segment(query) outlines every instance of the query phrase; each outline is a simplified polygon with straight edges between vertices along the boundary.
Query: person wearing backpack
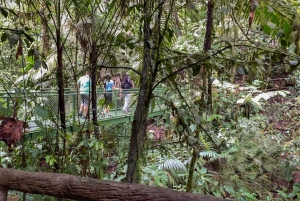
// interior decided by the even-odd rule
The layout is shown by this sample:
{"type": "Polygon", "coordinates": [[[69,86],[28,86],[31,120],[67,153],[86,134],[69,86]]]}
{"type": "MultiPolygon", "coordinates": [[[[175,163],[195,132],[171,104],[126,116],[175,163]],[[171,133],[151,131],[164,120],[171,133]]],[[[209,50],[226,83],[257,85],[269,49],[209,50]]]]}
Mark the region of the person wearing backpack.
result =
{"type": "Polygon", "coordinates": [[[122,109],[123,112],[126,113],[129,111],[131,96],[131,94],[129,90],[133,88],[134,88],[134,84],[132,80],[130,78],[128,73],[126,73],[123,80],[121,84],[122,92],[124,99],[124,105],[122,109]]]}

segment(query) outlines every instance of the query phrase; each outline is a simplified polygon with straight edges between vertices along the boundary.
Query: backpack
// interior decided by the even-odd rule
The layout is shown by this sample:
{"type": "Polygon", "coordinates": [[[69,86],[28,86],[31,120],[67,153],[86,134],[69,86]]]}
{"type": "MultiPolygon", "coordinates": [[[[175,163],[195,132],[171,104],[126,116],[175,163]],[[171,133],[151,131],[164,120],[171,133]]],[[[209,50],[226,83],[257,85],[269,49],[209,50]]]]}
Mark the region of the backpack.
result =
{"type": "Polygon", "coordinates": [[[132,85],[131,81],[127,78],[128,79],[124,79],[126,80],[122,83],[121,88],[124,89],[131,89],[133,85],[132,85]]]}

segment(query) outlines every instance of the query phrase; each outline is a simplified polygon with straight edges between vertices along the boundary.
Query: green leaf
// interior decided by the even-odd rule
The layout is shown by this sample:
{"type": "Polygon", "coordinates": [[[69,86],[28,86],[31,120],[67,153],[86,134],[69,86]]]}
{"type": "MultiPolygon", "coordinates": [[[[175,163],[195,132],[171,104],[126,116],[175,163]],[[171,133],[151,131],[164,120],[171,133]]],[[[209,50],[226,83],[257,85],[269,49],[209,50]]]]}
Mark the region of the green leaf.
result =
{"type": "Polygon", "coordinates": [[[193,72],[193,76],[199,75],[197,74],[200,72],[201,66],[200,65],[196,65],[192,67],[193,72]]]}
{"type": "Polygon", "coordinates": [[[6,32],[4,32],[1,36],[1,42],[3,42],[7,40],[8,38],[8,36],[6,32]]]}
{"type": "Polygon", "coordinates": [[[95,148],[97,151],[100,150],[103,146],[101,142],[96,142],[95,144],[95,148]]]}
{"type": "Polygon", "coordinates": [[[196,129],[197,128],[196,125],[192,124],[189,126],[192,132],[194,132],[196,129]]]}
{"type": "Polygon", "coordinates": [[[197,143],[198,141],[195,137],[191,136],[188,136],[188,141],[189,145],[193,145],[197,143]]]}
{"type": "Polygon", "coordinates": [[[247,201],[242,197],[238,197],[237,200],[238,201],[247,201]]]}
{"type": "Polygon", "coordinates": [[[215,114],[211,116],[207,119],[208,122],[218,118],[221,119],[222,117],[222,116],[218,114],[215,114]]]}
{"type": "Polygon", "coordinates": [[[221,8],[221,12],[227,14],[230,10],[230,9],[224,6],[221,8]]]}
{"type": "Polygon", "coordinates": [[[290,198],[292,198],[296,196],[296,194],[294,193],[289,193],[288,196],[290,198]]]}
{"type": "Polygon", "coordinates": [[[272,29],[274,29],[276,26],[274,23],[270,22],[268,22],[267,25],[272,29]]]}
{"type": "Polygon", "coordinates": [[[13,34],[10,35],[8,39],[9,40],[9,44],[12,45],[18,44],[17,43],[20,37],[18,34],[13,33],[13,34]]]}
{"type": "Polygon", "coordinates": [[[195,122],[196,124],[200,124],[201,122],[201,116],[197,114],[195,114],[195,122]]]}
{"type": "Polygon", "coordinates": [[[126,42],[128,43],[126,43],[128,48],[132,50],[134,49],[134,44],[132,43],[126,42]]]}
{"type": "Polygon", "coordinates": [[[231,186],[226,185],[224,187],[225,189],[230,195],[234,195],[236,193],[234,188],[231,186]]]}
{"type": "Polygon", "coordinates": [[[242,195],[247,197],[248,198],[255,200],[255,198],[256,194],[254,192],[253,194],[248,192],[243,191],[242,194],[242,195]]]}
{"type": "Polygon", "coordinates": [[[118,34],[116,38],[116,42],[120,44],[123,43],[127,42],[126,41],[126,38],[124,32],[123,34],[122,32],[118,34]]]}
{"type": "Polygon", "coordinates": [[[277,34],[276,35],[278,38],[283,36],[284,34],[284,30],[278,30],[277,34]]]}
{"type": "Polygon", "coordinates": [[[270,34],[272,31],[272,30],[269,26],[265,24],[264,26],[263,24],[263,30],[266,34],[270,34]]]}
{"type": "Polygon", "coordinates": [[[149,40],[148,42],[150,46],[150,48],[154,48],[155,45],[152,40],[149,40]]]}
{"type": "Polygon", "coordinates": [[[36,105],[34,109],[34,111],[36,114],[37,115],[40,117],[44,120],[49,118],[49,116],[48,111],[41,107],[42,106],[36,105]]]}
{"type": "Polygon", "coordinates": [[[201,151],[199,154],[199,156],[203,157],[207,157],[212,158],[217,156],[218,154],[214,151],[210,151],[212,150],[208,151],[201,151]]]}
{"type": "Polygon", "coordinates": [[[286,97],[286,93],[282,91],[278,91],[278,94],[284,97],[286,97]]]}
{"type": "Polygon", "coordinates": [[[167,38],[169,42],[171,42],[172,38],[174,35],[174,31],[172,29],[168,28],[167,27],[167,31],[166,38],[167,38]]]}
{"type": "Polygon", "coordinates": [[[45,128],[43,124],[39,121],[36,120],[34,121],[37,126],[43,130],[45,130],[45,128]]]}
{"type": "Polygon", "coordinates": [[[155,108],[155,98],[152,98],[151,101],[151,110],[152,112],[155,108]]]}
{"type": "Polygon", "coordinates": [[[0,11],[2,15],[3,15],[6,19],[8,15],[8,11],[2,7],[0,7],[0,11]]]}
{"type": "Polygon", "coordinates": [[[30,49],[28,52],[28,56],[33,56],[35,52],[35,50],[34,49],[30,49]]]}
{"type": "Polygon", "coordinates": [[[294,53],[296,49],[296,45],[297,44],[293,43],[289,45],[291,46],[288,47],[288,52],[292,54],[294,54],[294,53]]]}
{"type": "Polygon", "coordinates": [[[8,116],[9,116],[13,113],[12,112],[11,110],[4,107],[0,105],[0,114],[4,114],[8,116]]]}
{"type": "Polygon", "coordinates": [[[199,172],[201,174],[206,174],[207,172],[207,168],[206,167],[202,167],[199,172]]]}
{"type": "Polygon", "coordinates": [[[40,68],[40,67],[42,63],[43,62],[39,59],[36,59],[34,63],[34,69],[36,69],[40,68]]]}

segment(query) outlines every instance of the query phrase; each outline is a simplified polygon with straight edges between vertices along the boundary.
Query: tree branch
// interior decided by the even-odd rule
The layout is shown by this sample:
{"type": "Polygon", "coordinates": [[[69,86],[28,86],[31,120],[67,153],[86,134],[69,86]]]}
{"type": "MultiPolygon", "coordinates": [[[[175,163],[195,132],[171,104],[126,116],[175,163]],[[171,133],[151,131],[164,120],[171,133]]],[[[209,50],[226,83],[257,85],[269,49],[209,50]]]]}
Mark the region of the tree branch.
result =
{"type": "Polygon", "coordinates": [[[150,201],[154,200],[159,201],[179,201],[177,200],[186,201],[226,201],[223,199],[205,195],[200,195],[189,193],[181,192],[165,188],[159,188],[142,185],[123,183],[112,181],[100,180],[66,174],[39,172],[30,172],[18,170],[0,168],[0,184],[3,188],[21,191],[26,193],[50,195],[55,197],[89,201],[105,201],[110,200],[121,201],[138,201],[142,200],[146,201],[150,201]]]}

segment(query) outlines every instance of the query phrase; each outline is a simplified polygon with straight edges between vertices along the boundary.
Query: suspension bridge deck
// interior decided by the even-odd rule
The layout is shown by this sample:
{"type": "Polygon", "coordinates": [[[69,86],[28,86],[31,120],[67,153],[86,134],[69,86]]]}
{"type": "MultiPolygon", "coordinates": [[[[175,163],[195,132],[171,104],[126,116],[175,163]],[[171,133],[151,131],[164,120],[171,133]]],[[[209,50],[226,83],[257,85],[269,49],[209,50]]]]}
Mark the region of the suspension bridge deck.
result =
{"type": "MultiPolygon", "coordinates": [[[[52,135],[56,135],[60,124],[58,112],[59,107],[58,102],[58,95],[57,91],[49,89],[45,89],[37,91],[30,91],[24,92],[20,90],[0,91],[0,114],[7,116],[12,116],[14,110],[13,106],[16,100],[19,104],[17,111],[18,113],[18,119],[28,122],[29,128],[28,132],[23,135],[23,140],[25,140],[39,136],[52,135]]],[[[103,118],[100,113],[103,109],[104,97],[104,90],[97,90],[97,115],[98,113],[97,122],[99,127],[108,126],[118,124],[129,123],[133,121],[133,116],[136,109],[136,100],[139,90],[130,90],[132,95],[130,111],[128,113],[124,113],[121,109],[123,105],[123,99],[118,95],[120,95],[118,91],[113,91],[113,103],[110,112],[111,116],[109,118],[107,115],[103,118]]],[[[91,113],[90,115],[90,119],[84,119],[78,116],[78,110],[80,103],[80,99],[78,95],[78,91],[73,89],[66,89],[64,96],[65,100],[66,122],[67,132],[76,132],[82,130],[86,127],[91,124],[91,113]]],[[[162,90],[158,89],[153,92],[156,98],[155,98],[153,106],[148,113],[148,117],[162,116],[166,114],[166,107],[160,100],[162,90]]],[[[92,111],[91,106],[89,111],[92,111]]]]}

